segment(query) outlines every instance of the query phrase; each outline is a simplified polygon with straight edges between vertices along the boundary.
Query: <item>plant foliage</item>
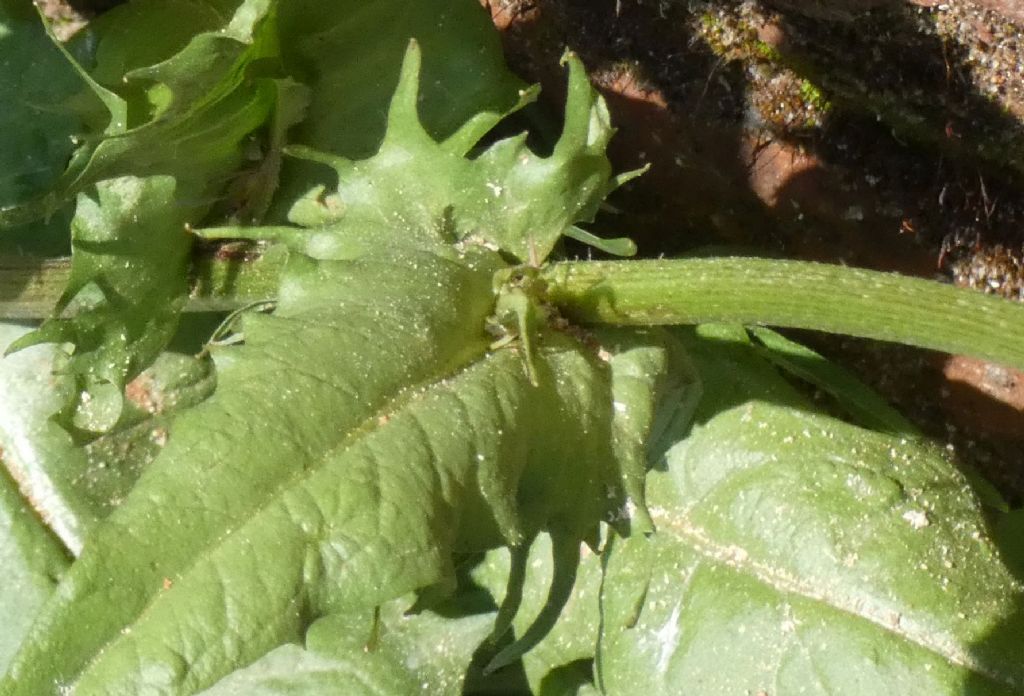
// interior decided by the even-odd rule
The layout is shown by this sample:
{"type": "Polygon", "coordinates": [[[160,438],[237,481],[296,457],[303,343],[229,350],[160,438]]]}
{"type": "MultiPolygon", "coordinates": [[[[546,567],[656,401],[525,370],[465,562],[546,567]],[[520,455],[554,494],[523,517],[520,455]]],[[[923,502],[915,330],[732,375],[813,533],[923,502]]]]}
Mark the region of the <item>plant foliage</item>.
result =
{"type": "Polygon", "coordinates": [[[0,554],[9,575],[1,597],[0,694],[187,694],[630,693],[1024,693],[1022,586],[1012,554],[1004,563],[968,478],[852,377],[770,331],[718,325],[687,329],[584,327],[568,322],[550,300],[539,268],[568,236],[627,253],[627,241],[597,239],[580,228],[619,183],[604,153],[613,132],[606,107],[570,53],[564,127],[548,155],[536,154],[525,134],[499,137],[494,126],[535,97],[505,70],[488,21],[475,2],[199,0],[137,0],[108,12],[66,45],[56,44],[20,0],[1,0],[0,48],[34,47],[38,63],[0,62],[0,82],[28,110],[37,79],[52,76],[35,103],[45,118],[8,115],[20,149],[0,150],[0,216],[10,240],[58,234],[70,216],[71,280],[52,317],[35,330],[3,324],[0,338],[11,354],[0,365],[0,554]],[[181,321],[194,238],[246,240],[262,252],[287,255],[275,297],[229,316],[215,332],[207,321],[181,321]],[[803,396],[793,374],[833,395],[830,414],[803,396]]]}

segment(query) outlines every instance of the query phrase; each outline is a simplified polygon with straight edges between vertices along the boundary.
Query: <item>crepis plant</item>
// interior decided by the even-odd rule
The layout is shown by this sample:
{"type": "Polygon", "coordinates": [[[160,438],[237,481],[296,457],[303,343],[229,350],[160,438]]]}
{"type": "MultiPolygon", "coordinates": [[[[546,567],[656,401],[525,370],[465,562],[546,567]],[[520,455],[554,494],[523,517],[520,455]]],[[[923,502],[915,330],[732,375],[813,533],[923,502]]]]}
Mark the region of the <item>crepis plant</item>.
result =
{"type": "MultiPolygon", "coordinates": [[[[53,43],[16,1],[0,5],[3,37],[36,49],[36,64],[0,66],[21,99],[49,77],[36,101],[78,105],[35,120],[15,111],[6,141],[87,128],[76,149],[31,152],[53,172],[2,190],[7,235],[72,233],[70,280],[57,299],[58,312],[33,333],[5,324],[0,435],[4,467],[0,545],[11,577],[2,594],[1,694],[665,693],[1011,694],[1024,691],[1020,579],[1010,530],[1019,520],[980,479],[967,477],[886,403],[835,366],[759,324],[816,328],[974,353],[1021,365],[1021,308],[926,282],[816,264],[750,259],[558,261],[559,239],[568,236],[611,251],[631,251],[625,240],[599,240],[582,228],[619,183],[604,153],[613,128],[579,61],[569,54],[565,124],[549,155],[534,154],[525,135],[497,138],[493,127],[535,96],[506,71],[485,16],[474,2],[295,2],[203,0],[185,17],[173,0],[147,0],[115,8],[67,45],[53,43]],[[257,243],[239,258],[193,257],[196,238],[257,243]],[[181,310],[236,309],[222,330],[181,310]],[[828,412],[805,396],[808,381],[832,397],[828,412]],[[225,210],[219,192],[242,179],[225,210]]],[[[16,175],[31,168],[26,155],[8,146],[0,162],[16,175]]],[[[26,312],[20,293],[0,306],[26,312]]]]}

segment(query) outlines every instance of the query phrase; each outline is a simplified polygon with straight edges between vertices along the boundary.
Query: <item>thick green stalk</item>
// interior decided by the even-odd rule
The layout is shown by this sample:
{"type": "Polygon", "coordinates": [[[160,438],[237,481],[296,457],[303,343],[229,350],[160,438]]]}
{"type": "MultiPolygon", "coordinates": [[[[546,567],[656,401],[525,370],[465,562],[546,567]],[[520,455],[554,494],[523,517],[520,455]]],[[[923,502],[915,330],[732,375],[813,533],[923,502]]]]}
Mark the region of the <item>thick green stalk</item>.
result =
{"type": "Polygon", "coordinates": [[[748,258],[707,259],[560,263],[550,266],[543,275],[550,284],[550,299],[571,319],[584,323],[639,325],[721,322],[809,329],[902,343],[953,353],[972,355],[1024,369],[1024,305],[916,278],[833,265],[804,262],[748,258]]]}
{"type": "MultiPolygon", "coordinates": [[[[720,258],[648,261],[566,262],[552,264],[543,271],[552,301],[570,318],[582,323],[638,325],[722,322],[810,329],[895,342],[984,358],[1024,369],[1024,305],[925,280],[846,267],[803,262],[747,258],[720,258]]],[[[228,310],[273,297],[283,257],[273,249],[258,260],[205,257],[195,263],[189,311],[228,310]]],[[[47,317],[69,274],[68,260],[29,261],[0,259],[0,319],[26,319],[47,317]]]]}

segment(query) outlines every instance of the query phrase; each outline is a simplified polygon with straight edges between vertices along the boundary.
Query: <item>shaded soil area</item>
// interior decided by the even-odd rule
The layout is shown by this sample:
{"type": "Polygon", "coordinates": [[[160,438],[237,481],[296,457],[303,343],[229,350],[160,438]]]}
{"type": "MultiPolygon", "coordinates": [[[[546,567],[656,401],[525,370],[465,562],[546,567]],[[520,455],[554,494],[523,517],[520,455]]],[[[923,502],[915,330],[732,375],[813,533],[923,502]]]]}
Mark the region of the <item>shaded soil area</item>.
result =
{"type": "MultiPolygon", "coordinates": [[[[527,80],[544,84],[547,109],[556,110],[562,99],[560,57],[566,47],[580,54],[609,103],[619,132],[611,154],[620,169],[652,164],[650,172],[626,187],[613,202],[622,213],[599,221],[608,234],[634,236],[643,255],[739,254],[820,260],[934,278],[1018,300],[1024,299],[1024,12],[1013,0],[934,1],[930,0],[702,1],[698,0],[484,0],[503,34],[510,65],[527,80]]],[[[796,337],[850,368],[955,455],[985,472],[1016,504],[1024,498],[1024,374],[966,358],[803,332],[796,337]]]]}

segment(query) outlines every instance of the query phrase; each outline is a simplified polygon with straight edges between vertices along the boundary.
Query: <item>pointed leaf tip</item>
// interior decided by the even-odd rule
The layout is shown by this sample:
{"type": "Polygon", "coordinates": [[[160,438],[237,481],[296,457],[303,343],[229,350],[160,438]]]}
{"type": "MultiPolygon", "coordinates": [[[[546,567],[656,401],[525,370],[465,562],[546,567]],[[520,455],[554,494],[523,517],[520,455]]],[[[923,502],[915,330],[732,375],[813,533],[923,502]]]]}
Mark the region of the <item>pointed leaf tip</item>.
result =
{"type": "Polygon", "coordinates": [[[403,59],[399,75],[399,81],[389,107],[387,123],[387,135],[399,132],[404,133],[406,129],[416,126],[427,136],[420,123],[418,110],[420,77],[422,65],[422,53],[418,42],[413,38],[408,43],[403,59]]]}
{"type": "MultiPolygon", "coordinates": [[[[340,237],[366,236],[369,230],[403,229],[409,237],[450,242],[469,239],[498,248],[521,261],[543,262],[563,235],[580,236],[572,226],[592,220],[606,194],[626,177],[614,178],[604,150],[613,132],[603,100],[592,88],[582,63],[572,54],[567,54],[569,89],[564,130],[551,155],[543,158],[531,151],[523,134],[497,141],[472,158],[466,157],[503,115],[493,111],[483,111],[470,118],[450,138],[439,143],[426,131],[418,113],[421,55],[417,42],[408,42],[397,85],[388,113],[386,130],[376,155],[364,160],[348,160],[293,146],[286,153],[332,166],[338,174],[337,193],[324,197],[322,189],[314,189],[292,208],[288,219],[340,237]]],[[[632,242],[585,237],[587,242],[615,255],[635,254],[632,242]]],[[[536,96],[535,89],[525,89],[510,110],[516,110],[536,96]]]]}
{"type": "Polygon", "coordinates": [[[637,253],[637,247],[633,240],[626,238],[617,238],[607,239],[598,237],[574,225],[566,231],[565,236],[609,254],[622,257],[631,257],[637,253]]]}

